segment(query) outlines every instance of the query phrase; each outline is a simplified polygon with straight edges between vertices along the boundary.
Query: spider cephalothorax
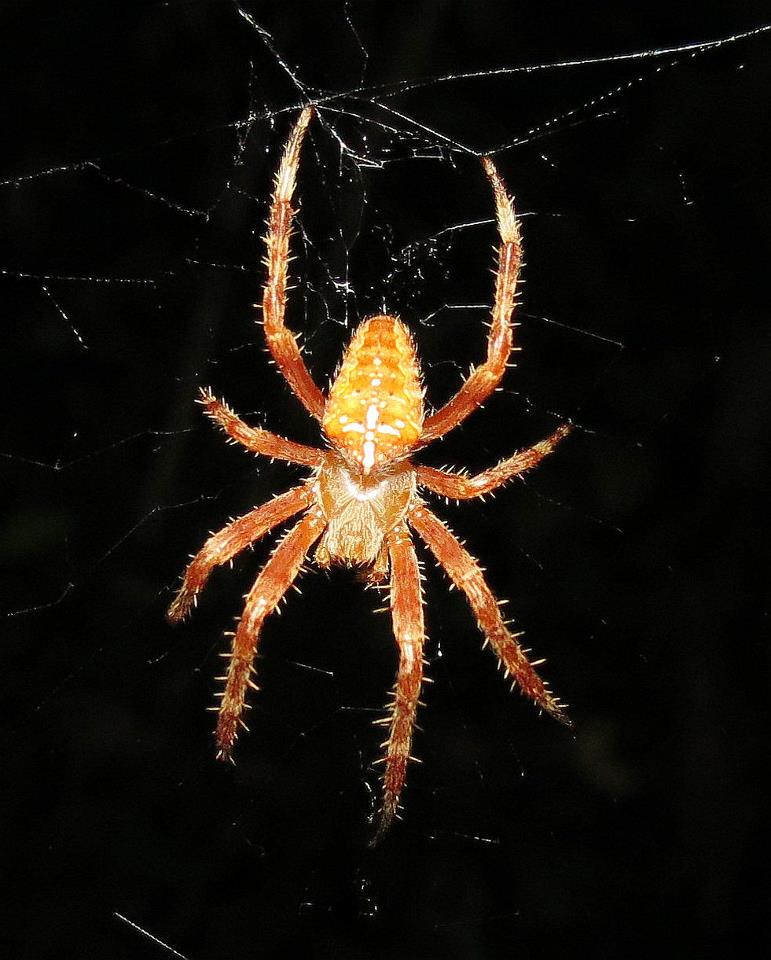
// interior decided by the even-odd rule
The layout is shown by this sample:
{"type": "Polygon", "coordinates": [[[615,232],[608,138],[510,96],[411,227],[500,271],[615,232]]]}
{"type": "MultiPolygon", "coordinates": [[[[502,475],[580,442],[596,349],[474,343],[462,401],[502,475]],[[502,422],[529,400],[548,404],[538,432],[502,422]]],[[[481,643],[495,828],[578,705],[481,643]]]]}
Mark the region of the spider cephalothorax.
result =
{"type": "Polygon", "coordinates": [[[418,363],[411,337],[401,321],[385,314],[366,319],[356,331],[348,347],[326,403],[322,427],[330,443],[339,451],[338,456],[329,456],[318,473],[318,496],[328,524],[316,552],[316,560],[322,567],[334,562],[371,566],[373,579],[387,576],[388,564],[385,537],[404,518],[416,491],[415,471],[404,457],[420,437],[423,420],[423,398],[418,363]]]}
{"type": "Polygon", "coordinates": [[[414,345],[406,328],[396,317],[380,315],[365,319],[354,333],[327,397],[318,389],[284,320],[292,209],[301,145],[314,110],[309,107],[302,112],[288,140],[276,177],[266,244],[268,273],[263,300],[263,327],[272,356],[291,389],[322,428],[330,447],[325,450],[305,446],[245,424],[228,406],[203,389],[200,398],[206,412],[235,441],[255,453],[300,464],[313,470],[309,480],[233,521],[208,540],[186,569],[183,584],[169,610],[171,621],[181,620],[190,610],[214,567],[225,563],[276,526],[297,514],[303,515],[275,549],[250,591],[233,640],[217,726],[219,757],[230,760],[242,717],[248,688],[257,688],[251,678],[261,626],[288,590],[315,544],[314,560],[323,568],[335,563],[361,567],[372,582],[390,578],[390,603],[400,663],[388,717],[383,798],[377,837],[382,836],[395,816],[405,779],[423,674],[424,628],[420,571],[409,528],[414,529],[471,605],[481,629],[506,672],[534,702],[564,722],[563,705],[552,696],[507,625],[477,563],[419,496],[420,487],[455,500],[479,497],[538,464],[571,430],[563,423],[549,437],[475,476],[459,475],[411,463],[411,455],[460,424],[498,387],[512,348],[512,315],[521,255],[519,227],[510,197],[491,159],[482,160],[493,189],[500,237],[495,298],[485,361],[473,370],[452,399],[425,417],[420,372],[414,345]]]}

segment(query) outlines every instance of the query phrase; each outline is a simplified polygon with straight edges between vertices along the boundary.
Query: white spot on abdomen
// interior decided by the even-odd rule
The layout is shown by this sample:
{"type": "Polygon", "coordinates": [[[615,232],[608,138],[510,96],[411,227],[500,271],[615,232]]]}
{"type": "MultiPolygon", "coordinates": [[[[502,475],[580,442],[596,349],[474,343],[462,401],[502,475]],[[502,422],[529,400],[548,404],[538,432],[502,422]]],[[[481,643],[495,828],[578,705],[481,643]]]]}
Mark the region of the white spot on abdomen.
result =
{"type": "Polygon", "coordinates": [[[375,404],[371,404],[368,408],[366,413],[365,424],[367,430],[374,430],[377,425],[379,419],[380,413],[378,408],[375,404]]]}

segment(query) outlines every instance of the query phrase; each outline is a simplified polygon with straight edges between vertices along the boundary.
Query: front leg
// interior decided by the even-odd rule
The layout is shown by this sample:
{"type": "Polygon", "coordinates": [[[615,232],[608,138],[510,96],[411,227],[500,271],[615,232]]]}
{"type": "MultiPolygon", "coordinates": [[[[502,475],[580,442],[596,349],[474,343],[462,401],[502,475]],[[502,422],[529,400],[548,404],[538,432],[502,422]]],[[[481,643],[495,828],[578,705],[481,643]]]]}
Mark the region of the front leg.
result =
{"type": "Polygon", "coordinates": [[[511,632],[503,619],[499,605],[488,585],[478,564],[439,518],[423,505],[413,509],[408,516],[409,522],[420,535],[440,565],[446,571],[457,588],[465,594],[488,644],[493,648],[507,676],[512,676],[523,693],[555,718],[569,726],[570,722],[564,711],[564,706],[550,691],[535,669],[536,664],[530,662],[518,641],[518,635],[511,632]]]}
{"type": "Polygon", "coordinates": [[[474,476],[455,474],[425,466],[417,466],[417,482],[433,492],[450,499],[461,500],[469,499],[489,493],[516,476],[537,466],[543,458],[552,453],[558,444],[574,429],[571,424],[562,424],[550,436],[530,447],[520,451],[493,467],[474,476]]]}
{"type": "Polygon", "coordinates": [[[423,677],[423,660],[424,626],[420,570],[412,541],[406,525],[402,524],[388,536],[388,545],[391,563],[391,606],[394,634],[399,652],[399,666],[390,715],[385,722],[389,724],[389,736],[383,745],[386,749],[383,797],[379,822],[372,844],[376,844],[384,836],[396,815],[409,761],[413,731],[423,677]]]}
{"type": "Polygon", "coordinates": [[[325,522],[317,511],[309,511],[279,544],[259,575],[247,597],[243,614],[234,636],[224,692],[220,706],[216,733],[219,759],[230,760],[239,728],[245,726],[242,719],[247,689],[256,686],[251,679],[260,631],[265,620],[275,609],[299,573],[307,553],[323,530],[325,522]]]}

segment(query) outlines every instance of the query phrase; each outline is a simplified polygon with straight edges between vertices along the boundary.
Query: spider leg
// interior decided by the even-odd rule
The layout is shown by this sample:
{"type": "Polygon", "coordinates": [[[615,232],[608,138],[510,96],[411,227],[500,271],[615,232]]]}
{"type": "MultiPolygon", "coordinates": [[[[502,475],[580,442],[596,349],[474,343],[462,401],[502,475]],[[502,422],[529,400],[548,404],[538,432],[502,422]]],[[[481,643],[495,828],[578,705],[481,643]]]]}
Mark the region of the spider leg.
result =
{"type": "Polygon", "coordinates": [[[287,296],[287,275],[289,259],[289,243],[295,211],[291,205],[296,184],[301,148],[307,127],[313,115],[313,108],[309,106],[302,111],[287,142],[276,176],[266,238],[266,262],[268,274],[263,296],[263,324],[268,347],[279,369],[293,392],[310,414],[318,420],[322,419],[325,402],[324,396],[314,381],[302,357],[296,338],[285,325],[285,311],[287,296]]]}
{"type": "Polygon", "coordinates": [[[232,440],[240,444],[253,453],[308,466],[318,466],[324,461],[324,454],[322,450],[297,443],[274,434],[261,428],[253,428],[244,423],[226,403],[215,398],[209,389],[201,387],[199,403],[204,406],[206,415],[221,427],[232,440]]]}
{"type": "Polygon", "coordinates": [[[391,561],[391,607],[394,633],[399,652],[399,665],[391,708],[389,738],[384,745],[387,749],[386,756],[382,806],[378,826],[372,844],[376,844],[386,833],[397,811],[400,796],[405,780],[422,680],[424,631],[420,569],[408,528],[403,524],[389,534],[388,544],[391,561]]]}
{"type": "Polygon", "coordinates": [[[552,453],[561,440],[571,432],[572,428],[571,424],[562,424],[550,436],[530,447],[520,451],[491,468],[473,476],[455,474],[425,466],[416,466],[418,482],[433,492],[451,499],[462,500],[469,499],[489,493],[518,475],[537,466],[543,458],[552,453]]]}
{"type": "Polygon", "coordinates": [[[255,687],[251,677],[260,631],[265,620],[274,610],[299,573],[307,553],[324,528],[325,522],[317,511],[305,514],[278,545],[258,576],[247,597],[244,611],[234,636],[225,689],[219,709],[216,737],[219,749],[218,758],[226,760],[231,759],[233,748],[240,726],[246,726],[241,719],[248,687],[255,687]]]}
{"type": "Polygon", "coordinates": [[[294,488],[254,509],[244,516],[233,521],[209,538],[187,567],[180,590],[167,612],[167,619],[172,622],[178,622],[186,617],[214,568],[230,560],[277,525],[310,505],[314,496],[311,485],[306,484],[294,488]]]}
{"type": "Polygon", "coordinates": [[[522,691],[543,709],[564,723],[570,724],[562,705],[551,693],[527,658],[517,639],[517,635],[510,632],[501,614],[499,605],[486,582],[477,561],[469,554],[441,520],[424,506],[418,506],[408,514],[409,523],[418,531],[438,562],[446,571],[457,588],[464,592],[487,642],[491,645],[507,675],[511,675],[522,691]]]}
{"type": "Polygon", "coordinates": [[[508,194],[504,183],[491,158],[485,157],[482,162],[493,189],[500,240],[498,251],[495,298],[487,342],[487,356],[485,362],[472,370],[455,395],[443,406],[425,419],[420,444],[422,446],[442,436],[460,424],[492,394],[503,377],[512,348],[513,336],[511,319],[522,255],[521,235],[512,199],[508,194]]]}

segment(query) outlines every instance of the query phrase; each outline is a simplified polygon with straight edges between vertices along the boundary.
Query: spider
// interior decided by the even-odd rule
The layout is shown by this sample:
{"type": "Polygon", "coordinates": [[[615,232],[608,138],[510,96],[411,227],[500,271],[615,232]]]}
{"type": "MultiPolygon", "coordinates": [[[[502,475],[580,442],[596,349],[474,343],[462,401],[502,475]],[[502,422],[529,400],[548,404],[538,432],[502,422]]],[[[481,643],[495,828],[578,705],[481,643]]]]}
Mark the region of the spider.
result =
{"type": "Polygon", "coordinates": [[[481,630],[506,673],[542,710],[567,723],[563,704],[553,696],[534,668],[542,661],[531,662],[505,620],[477,562],[419,496],[421,488],[458,501],[482,496],[540,463],[570,431],[570,424],[561,424],[549,437],[476,475],[457,474],[413,463],[412,455],[458,426],[490,396],[502,379],[512,347],[512,315],[522,252],[519,224],[503,180],[489,156],[481,160],[493,191],[499,236],[495,294],[485,362],[473,369],[448,403],[426,416],[416,349],[405,324],[390,314],[366,318],[355,331],[326,397],[313,380],[294,336],[285,325],[290,238],[295,211],[292,206],[302,144],[314,110],[310,105],[301,112],[288,139],[275,177],[266,243],[267,280],[263,298],[263,326],[270,353],[291,390],[322,429],[328,444],[327,450],[305,446],[243,422],[228,405],[203,388],[198,401],[206,414],[234,441],[254,453],[302,465],[313,471],[306,481],[240,517],[209,538],[187,567],[181,587],[168,612],[170,622],[181,621],[190,611],[213,569],[227,562],[271,530],[296,515],[302,515],[276,547],[247,595],[244,611],[234,634],[219,707],[216,734],[219,759],[231,760],[249,688],[258,689],[252,678],[261,628],[295,580],[315,543],[315,561],[322,569],[334,564],[361,568],[369,583],[390,580],[390,606],[399,661],[392,701],[383,722],[388,728],[379,822],[373,843],[383,836],[396,816],[405,779],[423,676],[424,624],[420,568],[410,532],[414,529],[457,588],[465,594],[481,630]]]}

